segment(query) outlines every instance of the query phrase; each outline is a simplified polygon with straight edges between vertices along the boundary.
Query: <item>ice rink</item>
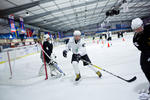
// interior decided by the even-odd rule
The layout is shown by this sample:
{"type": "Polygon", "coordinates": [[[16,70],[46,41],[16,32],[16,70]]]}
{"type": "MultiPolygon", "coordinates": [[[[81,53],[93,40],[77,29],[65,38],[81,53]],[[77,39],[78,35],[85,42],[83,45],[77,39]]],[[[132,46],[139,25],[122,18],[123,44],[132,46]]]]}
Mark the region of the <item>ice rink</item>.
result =
{"type": "MultiPolygon", "coordinates": [[[[141,70],[139,61],[140,59],[140,53],[134,46],[132,42],[132,35],[125,36],[125,41],[122,41],[122,39],[113,39],[111,47],[107,48],[107,43],[103,46],[100,41],[100,44],[94,43],[93,45],[92,40],[87,42],[87,52],[93,64],[103,68],[113,73],[121,76],[127,79],[133,78],[132,77],[137,75],[137,80],[131,83],[128,83],[106,73],[101,71],[103,76],[100,80],[95,73],[88,68],[83,66],[81,61],[80,64],[80,69],[82,80],[76,86],[74,83],[74,78],[75,78],[72,65],[71,64],[71,58],[72,52],[68,53],[67,59],[62,56],[62,52],[66,45],[62,45],[54,48],[54,52],[57,56],[57,60],[62,69],[66,74],[66,76],[62,78],[56,78],[58,79],[50,78],[47,80],[40,80],[29,85],[29,84],[25,85],[29,78],[31,82],[32,81],[37,79],[35,78],[38,77],[38,73],[42,63],[40,57],[40,53],[23,58],[15,61],[15,67],[13,70],[13,78],[10,80],[25,80],[23,85],[0,85],[0,100],[138,100],[138,90],[142,89],[147,87],[147,81],[143,74],[141,70]]],[[[0,65],[1,66],[0,73],[0,81],[4,81],[1,79],[7,79],[9,74],[8,70],[9,69],[5,67],[6,63],[0,65]]],[[[12,66],[13,64],[14,62],[12,62],[12,66]]]]}

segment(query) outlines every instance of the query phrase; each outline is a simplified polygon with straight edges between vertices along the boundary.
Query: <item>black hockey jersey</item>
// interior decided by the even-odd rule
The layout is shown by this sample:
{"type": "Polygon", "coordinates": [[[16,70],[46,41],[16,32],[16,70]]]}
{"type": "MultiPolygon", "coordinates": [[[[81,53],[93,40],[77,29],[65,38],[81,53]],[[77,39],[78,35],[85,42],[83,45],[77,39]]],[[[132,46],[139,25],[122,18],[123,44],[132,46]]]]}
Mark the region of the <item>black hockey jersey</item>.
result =
{"type": "Polygon", "coordinates": [[[150,25],[148,25],[144,27],[144,31],[139,33],[135,33],[134,37],[133,38],[133,42],[136,47],[143,53],[145,54],[149,54],[150,56],[150,25]]]}
{"type": "Polygon", "coordinates": [[[43,50],[47,53],[47,55],[45,54],[45,59],[48,64],[50,60],[49,57],[51,56],[53,50],[53,44],[48,42],[48,41],[46,41],[43,43],[43,50]],[[48,56],[47,56],[48,55],[48,56]],[[49,56],[49,57],[48,57],[49,56]]]}

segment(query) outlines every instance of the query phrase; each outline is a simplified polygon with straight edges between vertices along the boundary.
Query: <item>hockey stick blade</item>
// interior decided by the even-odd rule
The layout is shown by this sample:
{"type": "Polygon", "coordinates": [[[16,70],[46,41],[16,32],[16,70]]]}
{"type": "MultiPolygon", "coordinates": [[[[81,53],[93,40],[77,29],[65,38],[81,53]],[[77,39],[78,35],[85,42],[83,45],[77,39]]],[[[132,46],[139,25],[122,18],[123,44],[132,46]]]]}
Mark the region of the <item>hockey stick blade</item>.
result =
{"type": "Polygon", "coordinates": [[[130,83],[131,82],[135,81],[137,79],[136,75],[135,77],[131,78],[133,79],[127,80],[126,81],[130,83]]]}
{"type": "Polygon", "coordinates": [[[95,67],[96,68],[97,68],[101,70],[114,76],[120,79],[130,83],[131,82],[135,81],[137,78],[135,75],[132,79],[128,80],[125,79],[121,77],[110,72],[95,65],[82,59],[82,61],[87,63],[95,67]]]}

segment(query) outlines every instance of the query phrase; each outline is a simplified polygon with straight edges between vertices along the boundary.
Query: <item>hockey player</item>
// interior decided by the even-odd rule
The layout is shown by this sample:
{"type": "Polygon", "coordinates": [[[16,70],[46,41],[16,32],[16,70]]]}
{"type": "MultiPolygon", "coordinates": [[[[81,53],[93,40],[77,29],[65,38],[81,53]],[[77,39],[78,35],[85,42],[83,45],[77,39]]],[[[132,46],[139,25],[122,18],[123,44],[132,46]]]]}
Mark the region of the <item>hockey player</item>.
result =
{"type": "MultiPolygon", "coordinates": [[[[79,63],[79,61],[83,59],[84,60],[91,63],[91,62],[86,52],[86,50],[85,46],[86,46],[84,41],[82,40],[81,39],[81,32],[77,30],[75,32],[74,30],[73,36],[74,34],[74,38],[70,39],[68,44],[67,45],[66,51],[65,49],[63,52],[63,56],[66,57],[67,57],[67,53],[68,51],[72,51],[73,52],[72,59],[71,63],[72,63],[75,73],[76,76],[75,81],[78,81],[81,77],[80,72],[78,67],[79,63]]],[[[90,68],[100,77],[103,75],[100,73],[101,72],[95,69],[90,65],[87,64],[89,63],[83,62],[84,67],[85,66],[88,66],[90,68]]]]}
{"type": "Polygon", "coordinates": [[[111,41],[112,39],[112,34],[110,30],[107,34],[107,41],[111,41]]]}
{"type": "Polygon", "coordinates": [[[47,53],[45,54],[44,52],[45,60],[48,64],[50,61],[50,59],[48,58],[51,56],[53,49],[53,45],[51,41],[50,43],[50,38],[48,34],[46,34],[46,36],[45,34],[43,38],[44,38],[43,46],[43,50],[47,53]],[[49,56],[49,57],[48,57],[48,56],[49,56]]]}
{"type": "MultiPolygon", "coordinates": [[[[55,69],[59,71],[62,75],[65,75],[65,73],[63,73],[63,72],[58,66],[57,62],[56,62],[52,59],[51,55],[53,51],[53,45],[51,40],[50,42],[50,38],[48,34],[44,35],[43,49],[45,60],[47,64],[48,64],[50,68],[50,72],[51,76],[54,76],[54,74],[52,74],[52,71],[54,71],[58,74],[55,70],[55,69]]],[[[43,57],[41,52],[41,58],[43,61],[43,57]]],[[[55,57],[56,59],[56,56],[55,57]]]]}
{"type": "MultiPolygon", "coordinates": [[[[135,18],[137,19],[133,19],[131,25],[131,26],[135,33],[133,38],[133,42],[136,47],[141,51],[141,56],[140,61],[141,67],[148,81],[150,82],[150,25],[143,26],[143,21],[139,18],[135,18]]],[[[149,90],[150,92],[150,87],[149,90]]]]}

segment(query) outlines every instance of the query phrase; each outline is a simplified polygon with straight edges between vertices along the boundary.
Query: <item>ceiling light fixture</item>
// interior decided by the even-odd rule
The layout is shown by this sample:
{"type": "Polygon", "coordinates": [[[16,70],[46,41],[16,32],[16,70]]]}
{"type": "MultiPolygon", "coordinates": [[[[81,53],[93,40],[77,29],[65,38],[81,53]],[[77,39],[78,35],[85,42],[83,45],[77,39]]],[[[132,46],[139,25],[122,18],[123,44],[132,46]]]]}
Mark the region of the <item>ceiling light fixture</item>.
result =
{"type": "Polygon", "coordinates": [[[30,15],[29,12],[26,12],[26,16],[29,16],[30,15]]]}
{"type": "Polygon", "coordinates": [[[46,23],[48,21],[44,20],[43,19],[43,23],[46,23]]]}

